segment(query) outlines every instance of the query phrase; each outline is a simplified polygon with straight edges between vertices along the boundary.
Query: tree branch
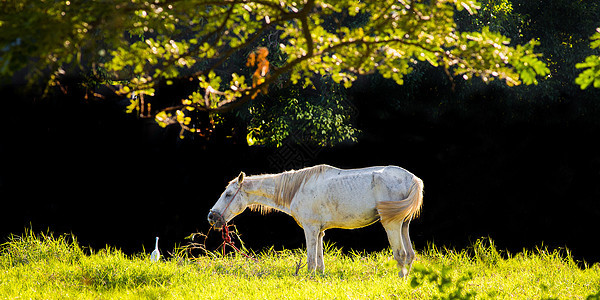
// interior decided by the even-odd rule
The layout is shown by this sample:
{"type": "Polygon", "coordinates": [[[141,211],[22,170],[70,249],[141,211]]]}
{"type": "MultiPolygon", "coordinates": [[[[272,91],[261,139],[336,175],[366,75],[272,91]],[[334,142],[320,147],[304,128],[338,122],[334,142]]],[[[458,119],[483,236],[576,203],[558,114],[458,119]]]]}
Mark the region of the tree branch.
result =
{"type": "Polygon", "coordinates": [[[245,103],[252,98],[252,95],[266,86],[274,82],[278,77],[291,70],[296,66],[304,61],[314,57],[316,57],[332,51],[336,49],[354,44],[358,45],[361,44],[371,45],[384,44],[388,44],[393,42],[397,42],[418,47],[431,52],[441,52],[430,49],[428,49],[417,43],[413,42],[408,42],[400,38],[393,38],[379,41],[369,41],[359,40],[342,42],[322,50],[322,51],[315,53],[311,56],[306,55],[298,58],[279,69],[278,69],[270,76],[266,78],[264,82],[250,89],[241,91],[246,94],[237,100],[229,102],[216,108],[209,108],[208,111],[220,113],[229,111],[245,103]]]}
{"type": "Polygon", "coordinates": [[[247,40],[242,44],[236,47],[231,48],[219,56],[218,60],[211,65],[207,68],[197,72],[190,75],[186,75],[187,78],[192,78],[206,74],[213,70],[222,64],[235,52],[241,49],[246,47],[252,43],[264,32],[272,26],[273,22],[270,24],[268,24],[255,33],[252,37],[247,40]]]}
{"type": "MultiPolygon", "coordinates": [[[[435,53],[441,53],[445,55],[442,50],[436,50],[428,48],[417,42],[407,40],[399,37],[374,41],[356,40],[347,40],[326,48],[318,52],[315,52],[314,43],[312,39],[308,21],[308,16],[314,7],[314,0],[308,0],[302,10],[294,14],[286,14],[286,16],[278,20],[274,20],[256,32],[253,36],[237,47],[231,48],[218,57],[221,57],[208,68],[185,77],[196,77],[211,71],[224,62],[232,54],[240,49],[244,48],[253,42],[265,31],[273,25],[279,22],[290,19],[300,19],[303,33],[307,43],[307,54],[292,61],[282,67],[277,69],[260,84],[248,89],[241,91],[244,95],[236,100],[218,103],[216,108],[204,107],[197,105],[191,105],[198,109],[218,113],[226,112],[236,108],[251,100],[256,93],[275,81],[280,76],[290,71],[295,67],[305,61],[314,57],[317,57],[344,47],[352,45],[367,45],[367,53],[373,51],[371,46],[384,45],[394,43],[399,43],[420,48],[427,51],[435,53]]],[[[408,9],[415,10],[410,5],[406,5],[408,9]]],[[[205,98],[212,92],[206,91],[205,98]]],[[[239,3],[245,3],[245,1],[240,1],[239,3]]],[[[418,19],[422,20],[419,15],[418,19]]],[[[366,52],[365,56],[369,56],[366,52]]]]}
{"type": "Polygon", "coordinates": [[[307,45],[307,56],[313,56],[314,46],[311,34],[308,23],[308,18],[304,16],[301,20],[302,29],[307,45]]]}

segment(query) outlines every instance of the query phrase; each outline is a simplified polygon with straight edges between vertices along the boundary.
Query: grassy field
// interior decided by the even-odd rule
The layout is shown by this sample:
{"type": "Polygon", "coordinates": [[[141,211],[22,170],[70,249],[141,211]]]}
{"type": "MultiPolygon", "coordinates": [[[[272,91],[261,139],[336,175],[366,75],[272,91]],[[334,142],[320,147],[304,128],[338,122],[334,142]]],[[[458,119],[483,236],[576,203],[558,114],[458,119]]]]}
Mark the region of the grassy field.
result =
{"type": "Polygon", "coordinates": [[[600,288],[600,265],[579,267],[568,254],[543,250],[526,251],[516,254],[500,253],[490,240],[484,239],[477,241],[471,248],[461,251],[441,249],[431,246],[419,252],[410,277],[400,280],[390,250],[374,253],[344,253],[338,248],[329,245],[325,256],[326,270],[324,274],[309,274],[305,268],[296,271],[304,256],[302,250],[266,251],[255,254],[259,262],[237,255],[222,256],[215,251],[196,258],[189,258],[181,252],[155,263],[151,262],[148,254],[129,256],[114,248],[106,248],[98,251],[82,248],[71,235],[28,234],[14,237],[0,247],[0,298],[87,299],[152,299],[171,298],[194,299],[438,299],[468,299],[472,298],[529,299],[598,299],[600,288]]]}

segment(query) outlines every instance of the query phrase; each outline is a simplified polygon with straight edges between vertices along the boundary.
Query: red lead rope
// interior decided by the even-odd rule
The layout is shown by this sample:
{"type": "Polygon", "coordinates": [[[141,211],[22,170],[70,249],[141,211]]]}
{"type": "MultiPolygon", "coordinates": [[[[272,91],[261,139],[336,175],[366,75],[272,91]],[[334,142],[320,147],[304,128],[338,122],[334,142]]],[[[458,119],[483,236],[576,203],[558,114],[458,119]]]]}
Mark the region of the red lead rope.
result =
{"type": "Polygon", "coordinates": [[[225,254],[225,246],[228,245],[230,246],[239,253],[240,253],[247,258],[251,259],[257,262],[258,262],[258,260],[246,254],[236,247],[233,242],[229,231],[229,227],[222,216],[228,208],[241,189],[242,185],[241,183],[240,183],[238,188],[227,204],[220,217],[222,220],[223,224],[221,232],[223,241],[222,246],[222,251],[223,257],[225,254]]]}
{"type": "Polygon", "coordinates": [[[250,256],[243,252],[235,246],[233,241],[232,240],[229,230],[229,226],[225,223],[222,228],[222,237],[223,241],[222,246],[222,251],[223,257],[225,254],[225,246],[228,245],[230,246],[239,253],[246,257],[246,258],[254,260],[255,262],[259,262],[258,261],[257,259],[250,256]]]}

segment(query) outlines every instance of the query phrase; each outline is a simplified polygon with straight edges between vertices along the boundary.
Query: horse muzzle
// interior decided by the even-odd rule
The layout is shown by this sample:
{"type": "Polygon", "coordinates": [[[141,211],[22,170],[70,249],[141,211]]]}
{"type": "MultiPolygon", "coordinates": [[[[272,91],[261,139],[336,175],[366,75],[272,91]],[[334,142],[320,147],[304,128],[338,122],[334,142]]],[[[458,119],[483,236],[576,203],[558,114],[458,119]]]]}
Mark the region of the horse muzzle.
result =
{"type": "Polygon", "coordinates": [[[220,230],[222,226],[226,224],[226,223],[222,215],[215,211],[211,210],[210,209],[209,215],[208,213],[207,219],[210,225],[215,227],[216,229],[220,230]]]}

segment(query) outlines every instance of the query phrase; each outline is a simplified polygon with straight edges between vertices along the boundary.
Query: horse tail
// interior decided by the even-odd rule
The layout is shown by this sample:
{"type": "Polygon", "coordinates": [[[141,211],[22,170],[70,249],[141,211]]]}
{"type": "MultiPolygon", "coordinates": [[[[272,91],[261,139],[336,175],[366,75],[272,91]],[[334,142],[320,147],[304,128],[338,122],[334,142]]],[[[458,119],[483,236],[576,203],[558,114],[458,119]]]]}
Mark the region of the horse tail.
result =
{"type": "Polygon", "coordinates": [[[419,216],[421,210],[423,199],[423,181],[417,177],[413,175],[413,182],[410,189],[408,197],[399,201],[381,201],[376,203],[376,208],[380,216],[381,221],[383,225],[393,222],[400,222],[409,221],[419,216]]]}

